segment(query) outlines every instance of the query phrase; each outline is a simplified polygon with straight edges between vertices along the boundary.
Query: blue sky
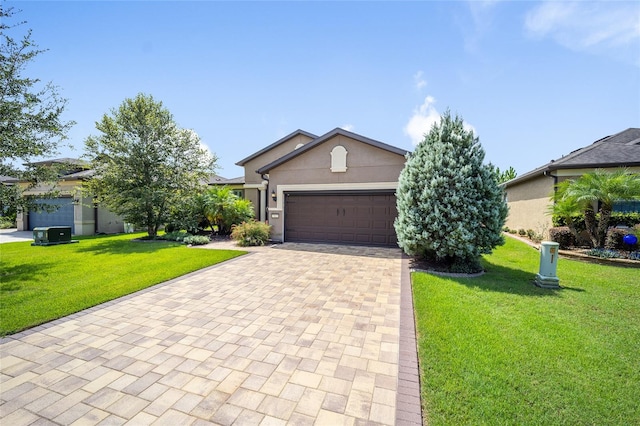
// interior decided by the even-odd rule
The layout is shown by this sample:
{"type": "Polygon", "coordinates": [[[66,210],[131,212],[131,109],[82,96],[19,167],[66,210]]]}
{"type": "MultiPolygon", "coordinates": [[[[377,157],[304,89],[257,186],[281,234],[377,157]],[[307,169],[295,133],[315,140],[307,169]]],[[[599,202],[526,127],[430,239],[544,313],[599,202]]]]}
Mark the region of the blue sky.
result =
{"type": "Polygon", "coordinates": [[[179,2],[9,1],[5,4],[23,10],[16,17],[26,21],[40,47],[50,49],[31,63],[26,74],[56,84],[69,102],[64,118],[77,121],[69,135],[74,149],[62,149],[61,156],[81,156],[86,136],[98,134],[94,123],[124,100],[142,92],[152,95],[170,110],[181,127],[194,129],[219,160],[219,174],[231,178],[244,173],[235,163],[298,128],[320,135],[338,126],[409,151],[446,108],[460,115],[474,129],[486,152],[486,160],[504,169],[512,166],[521,174],[599,139],[631,127],[640,127],[640,2],[455,1],[391,2],[179,2]]]}

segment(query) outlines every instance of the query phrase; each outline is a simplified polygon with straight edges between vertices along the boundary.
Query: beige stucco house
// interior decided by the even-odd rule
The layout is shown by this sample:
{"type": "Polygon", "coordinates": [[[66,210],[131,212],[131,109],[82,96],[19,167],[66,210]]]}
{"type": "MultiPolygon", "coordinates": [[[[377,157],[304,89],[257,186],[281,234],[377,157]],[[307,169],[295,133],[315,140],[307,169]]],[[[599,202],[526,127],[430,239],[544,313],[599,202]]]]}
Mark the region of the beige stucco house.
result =
{"type": "Polygon", "coordinates": [[[553,193],[556,184],[564,180],[577,178],[596,169],[613,170],[621,167],[625,167],[632,171],[640,172],[640,128],[630,128],[619,133],[597,140],[589,145],[574,151],[569,154],[515,178],[505,183],[506,194],[509,210],[506,226],[512,229],[531,229],[546,236],[546,231],[552,227],[551,216],[546,213],[551,204],[550,197],[553,193]]]}
{"type": "MultiPolygon", "coordinates": [[[[227,186],[236,194],[252,201],[257,219],[272,225],[272,239],[276,241],[317,242],[373,245],[398,247],[393,223],[397,214],[395,193],[400,173],[404,166],[407,151],[342,129],[338,128],[319,136],[299,129],[236,163],[244,168],[244,176],[231,180],[212,174],[207,184],[227,186]]],[[[84,180],[92,178],[93,173],[84,162],[72,159],[56,159],[41,163],[61,163],[69,166],[58,182],[59,197],[45,202],[59,206],[54,212],[31,211],[18,214],[17,223],[19,230],[30,230],[39,226],[70,226],[74,235],[124,232],[123,220],[83,195],[81,189],[84,180]]],[[[42,195],[49,188],[37,187],[27,190],[26,195],[42,195]]]]}
{"type": "Polygon", "coordinates": [[[283,242],[314,242],[398,246],[393,223],[397,214],[395,193],[400,173],[404,166],[407,151],[342,129],[337,128],[319,137],[303,130],[297,130],[238,162],[245,170],[244,196],[253,202],[256,209],[256,218],[272,225],[272,240],[283,242]]]}

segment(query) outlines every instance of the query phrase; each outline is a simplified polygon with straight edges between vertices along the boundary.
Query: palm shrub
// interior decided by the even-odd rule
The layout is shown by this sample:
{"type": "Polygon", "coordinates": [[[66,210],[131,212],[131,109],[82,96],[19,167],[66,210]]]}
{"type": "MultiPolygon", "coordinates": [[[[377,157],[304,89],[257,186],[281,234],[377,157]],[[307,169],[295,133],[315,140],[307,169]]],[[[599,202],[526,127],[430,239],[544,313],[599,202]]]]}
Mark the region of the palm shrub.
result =
{"type": "Polygon", "coordinates": [[[252,204],[249,200],[243,199],[234,194],[227,186],[209,188],[203,191],[196,192],[185,198],[180,206],[172,210],[170,222],[167,229],[174,230],[184,229],[194,234],[203,229],[208,229],[212,233],[216,232],[222,235],[229,235],[233,225],[252,220],[255,216],[252,204]]]}
{"type": "Polygon", "coordinates": [[[400,175],[397,193],[397,203],[398,215],[394,224],[400,246],[407,254],[435,262],[451,270],[478,271],[482,269],[479,263],[479,255],[491,252],[493,248],[505,242],[501,232],[507,213],[507,209],[502,190],[498,184],[493,166],[483,164],[485,154],[478,139],[471,130],[466,130],[460,117],[452,118],[448,110],[443,116],[440,123],[434,125],[413,153],[408,155],[405,166],[400,175]]]}
{"type": "Polygon", "coordinates": [[[601,248],[605,245],[606,236],[613,210],[613,206],[616,201],[631,200],[640,200],[640,174],[631,172],[623,168],[610,172],[599,169],[593,172],[584,174],[576,179],[564,181],[557,185],[555,193],[551,197],[554,203],[551,209],[552,213],[565,219],[567,225],[575,231],[574,220],[581,214],[584,218],[585,227],[590,237],[591,242],[594,247],[601,248]]]}
{"type": "Polygon", "coordinates": [[[210,188],[205,195],[205,215],[209,223],[217,227],[219,234],[226,235],[231,234],[232,226],[254,219],[254,212],[252,204],[249,200],[243,199],[234,194],[230,188],[223,186],[210,188]]]}

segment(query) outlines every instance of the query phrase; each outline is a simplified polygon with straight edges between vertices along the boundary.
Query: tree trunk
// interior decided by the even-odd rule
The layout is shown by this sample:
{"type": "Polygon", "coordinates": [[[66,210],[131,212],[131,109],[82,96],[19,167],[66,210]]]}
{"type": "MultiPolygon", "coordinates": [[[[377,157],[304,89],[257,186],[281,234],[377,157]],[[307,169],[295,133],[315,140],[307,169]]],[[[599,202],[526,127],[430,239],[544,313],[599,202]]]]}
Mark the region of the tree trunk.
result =
{"type": "Polygon", "coordinates": [[[147,229],[148,235],[150,238],[154,238],[157,236],[157,232],[158,226],[156,219],[152,211],[148,211],[147,214],[147,229]]]}
{"type": "Polygon", "coordinates": [[[576,246],[577,244],[578,246],[580,239],[580,237],[578,232],[575,226],[575,224],[573,220],[569,215],[565,220],[566,224],[574,238],[576,246]]]}
{"type": "Polygon", "coordinates": [[[595,213],[592,208],[588,208],[585,212],[585,223],[586,229],[589,235],[593,247],[601,247],[597,244],[599,243],[597,236],[597,231],[595,213]]]}
{"type": "Polygon", "coordinates": [[[600,211],[600,218],[598,224],[597,232],[597,236],[599,244],[599,247],[604,247],[606,242],[606,238],[608,227],[609,220],[612,213],[610,209],[602,207],[600,211]]]}

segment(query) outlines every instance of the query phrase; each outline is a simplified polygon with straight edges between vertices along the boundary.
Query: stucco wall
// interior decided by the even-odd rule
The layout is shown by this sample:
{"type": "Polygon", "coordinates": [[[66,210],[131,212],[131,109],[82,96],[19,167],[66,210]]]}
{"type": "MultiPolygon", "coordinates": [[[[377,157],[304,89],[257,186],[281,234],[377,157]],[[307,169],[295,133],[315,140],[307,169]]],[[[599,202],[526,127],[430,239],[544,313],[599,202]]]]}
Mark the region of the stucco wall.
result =
{"type": "Polygon", "coordinates": [[[123,233],[124,231],[124,222],[122,218],[103,207],[98,206],[97,217],[98,222],[97,227],[97,232],[106,234],[123,233]]]}
{"type": "Polygon", "coordinates": [[[284,241],[284,212],[282,187],[300,186],[307,190],[314,190],[323,191],[330,187],[336,190],[356,190],[395,189],[399,175],[405,164],[405,157],[352,139],[342,135],[338,135],[304,153],[269,171],[268,205],[269,209],[269,223],[272,227],[272,238],[277,241],[284,241]],[[331,172],[331,151],[338,145],[343,146],[348,152],[346,160],[347,168],[346,172],[331,172]],[[272,191],[276,191],[279,201],[274,202],[270,195],[272,191]]]}
{"type": "MultiPolygon", "coordinates": [[[[79,201],[74,202],[74,235],[92,235],[96,233],[96,214],[91,197],[87,197],[82,195],[80,188],[82,184],[82,180],[71,180],[67,181],[60,181],[55,189],[59,191],[61,195],[70,196],[79,201]]],[[[102,233],[119,233],[124,232],[124,226],[122,218],[103,207],[98,207],[98,221],[97,232],[102,233]]],[[[25,191],[25,195],[39,195],[52,189],[51,186],[42,185],[25,191]]],[[[17,219],[17,224],[18,230],[27,230],[28,224],[27,213],[19,213],[17,219]]],[[[26,184],[19,184],[25,189],[26,184]]]]}
{"type": "Polygon", "coordinates": [[[313,139],[301,134],[299,134],[284,142],[270,150],[249,161],[243,165],[245,172],[245,184],[260,184],[263,180],[261,176],[254,171],[274,161],[295,150],[295,147],[300,144],[306,144],[313,139]]]}
{"type": "Polygon", "coordinates": [[[554,181],[553,177],[541,176],[506,188],[509,211],[505,225],[512,229],[532,229],[547,238],[546,231],[552,226],[551,217],[550,215],[545,214],[550,204],[550,196],[553,192],[554,181]]]}

